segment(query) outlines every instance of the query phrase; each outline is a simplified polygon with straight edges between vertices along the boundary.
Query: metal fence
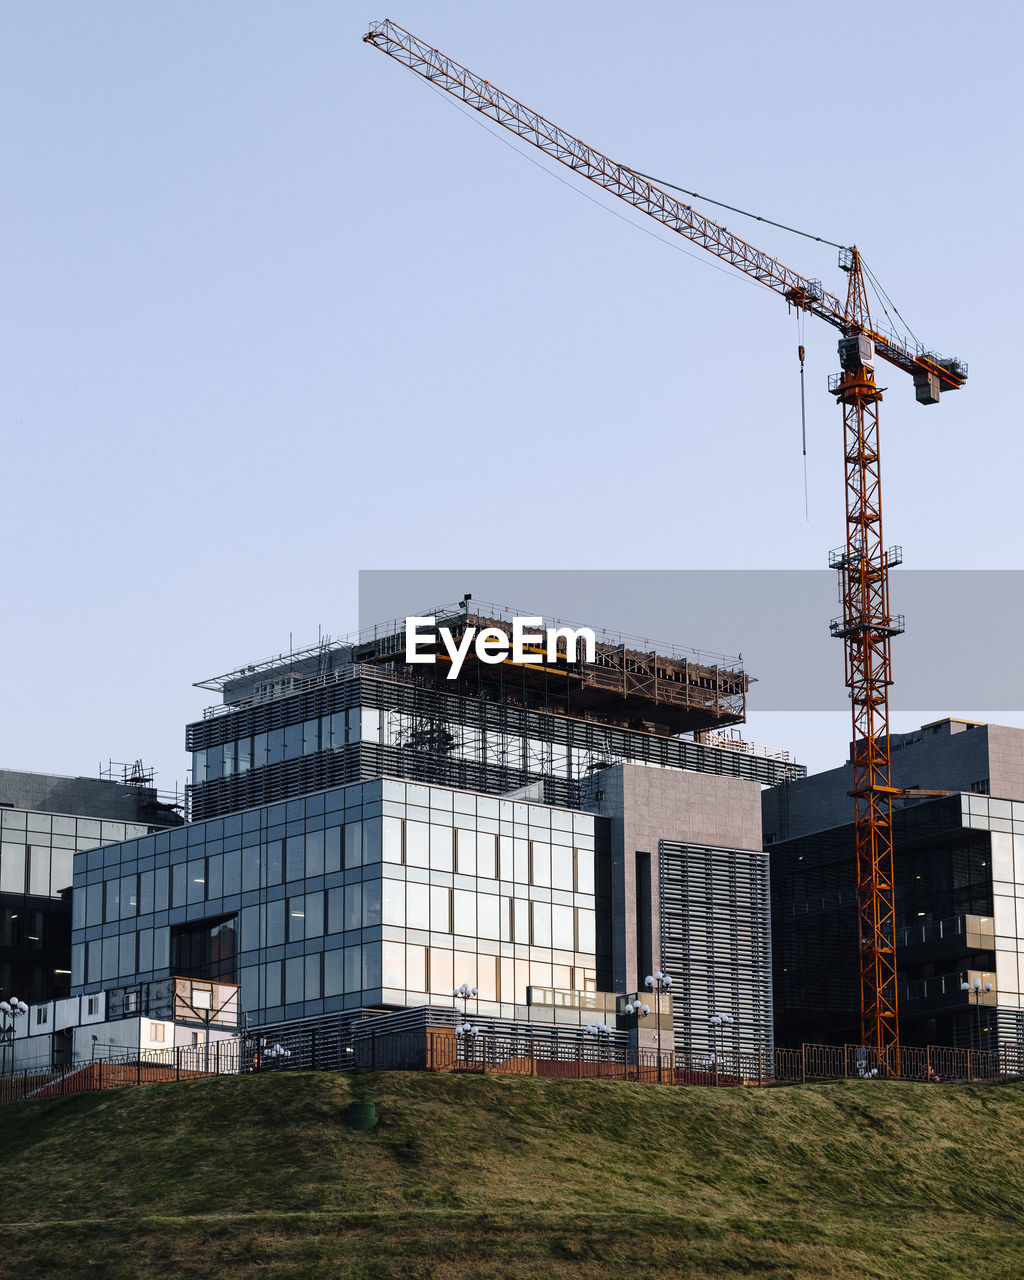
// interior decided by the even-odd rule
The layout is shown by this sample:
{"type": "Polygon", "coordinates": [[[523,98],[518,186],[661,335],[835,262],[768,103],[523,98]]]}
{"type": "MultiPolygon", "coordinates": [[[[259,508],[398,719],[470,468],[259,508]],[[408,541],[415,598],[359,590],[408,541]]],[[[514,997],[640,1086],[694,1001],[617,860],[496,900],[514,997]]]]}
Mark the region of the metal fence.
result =
{"type": "Polygon", "coordinates": [[[242,1045],[236,1040],[220,1040],[209,1044],[146,1052],[145,1057],[134,1054],[101,1057],[86,1063],[43,1071],[35,1067],[0,1077],[0,1102],[43,1097],[53,1097],[135,1085],[160,1083],[211,1075],[238,1074],[242,1067],[242,1045]]]}
{"type": "Polygon", "coordinates": [[[528,1030],[484,1032],[474,1037],[458,1036],[453,1027],[388,1027],[389,1019],[381,1018],[355,1023],[344,1037],[307,1027],[254,1041],[243,1052],[243,1070],[420,1070],[636,1081],[646,1083],[763,1087],[833,1079],[897,1079],[922,1082],[997,1082],[1024,1076],[1024,1045],[1008,1044],[995,1051],[958,1049],[945,1046],[905,1047],[886,1056],[857,1045],[842,1046],[811,1044],[757,1054],[682,1054],[630,1049],[627,1044],[542,1033],[532,1036],[528,1030]]]}
{"type": "Polygon", "coordinates": [[[112,1058],[46,1072],[33,1069],[0,1077],[0,1102],[59,1096],[217,1075],[290,1070],[363,1071],[412,1070],[725,1087],[766,1087],[835,1079],[977,1082],[994,1083],[1024,1077],[1024,1045],[1004,1045],[997,1051],[978,1051],[941,1046],[909,1047],[881,1056],[863,1047],[810,1044],[759,1055],[695,1055],[688,1058],[672,1052],[637,1051],[620,1044],[521,1031],[457,1036],[453,1027],[388,1029],[384,1019],[369,1019],[349,1027],[346,1036],[314,1026],[295,1029],[273,1036],[267,1030],[242,1039],[112,1058]]]}
{"type": "Polygon", "coordinates": [[[916,1081],[1001,1081],[1024,1076],[1024,1044],[1005,1044],[997,1050],[973,1050],[943,1046],[905,1046],[884,1054],[859,1046],[850,1045],[840,1046],[806,1044],[797,1049],[778,1049],[775,1054],[775,1075],[780,1083],[837,1078],[883,1078],[916,1081]]]}

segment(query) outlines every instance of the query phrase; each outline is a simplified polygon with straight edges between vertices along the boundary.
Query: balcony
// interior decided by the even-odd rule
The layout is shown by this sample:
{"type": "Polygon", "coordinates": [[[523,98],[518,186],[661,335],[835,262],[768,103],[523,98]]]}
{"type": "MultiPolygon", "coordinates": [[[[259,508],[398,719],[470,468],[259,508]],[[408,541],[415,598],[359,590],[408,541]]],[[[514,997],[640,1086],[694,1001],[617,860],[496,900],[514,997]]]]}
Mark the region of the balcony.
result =
{"type": "Polygon", "coordinates": [[[966,914],[935,921],[930,920],[896,930],[896,947],[898,955],[904,963],[921,963],[965,955],[971,951],[993,951],[995,947],[994,922],[992,917],[966,914]]]}
{"type": "Polygon", "coordinates": [[[906,983],[900,989],[900,1002],[916,1015],[927,1012],[946,1011],[960,1007],[966,1009],[977,1003],[983,1006],[994,1007],[998,1005],[998,991],[995,973],[990,971],[965,969],[906,983]],[[975,978],[981,980],[981,991],[977,1001],[972,993],[961,989],[964,982],[972,984],[975,978]],[[991,990],[985,993],[984,986],[991,983],[991,990]]]}

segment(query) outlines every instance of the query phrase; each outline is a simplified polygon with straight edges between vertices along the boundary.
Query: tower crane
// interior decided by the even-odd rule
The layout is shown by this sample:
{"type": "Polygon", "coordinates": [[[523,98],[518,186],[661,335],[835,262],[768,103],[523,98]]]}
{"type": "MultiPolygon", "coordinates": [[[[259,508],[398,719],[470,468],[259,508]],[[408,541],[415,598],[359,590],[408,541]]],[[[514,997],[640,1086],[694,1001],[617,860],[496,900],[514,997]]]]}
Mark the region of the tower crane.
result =
{"type": "Polygon", "coordinates": [[[891,808],[899,789],[891,785],[887,693],[891,682],[890,642],[903,628],[903,619],[890,613],[888,571],[901,560],[900,550],[883,544],[878,409],[883,390],[876,382],[876,363],[880,359],[912,376],[918,403],[935,405],[943,392],[960,389],[967,380],[967,365],[908,342],[870,315],[863,262],[856,246],[840,248],[839,267],[848,274],[845,302],[733,234],[638,173],[606,157],[389,20],[373,23],[364,40],[438,87],[578,173],[783,297],[789,305],[823,320],[839,331],[840,371],[828,384],[843,414],[846,515],[846,545],[830,554],[829,565],[839,571],[844,612],[830,623],[830,632],[844,641],[846,682],[852,707],[852,748],[862,1040],[894,1074],[899,1072],[899,1048],[891,808]]]}

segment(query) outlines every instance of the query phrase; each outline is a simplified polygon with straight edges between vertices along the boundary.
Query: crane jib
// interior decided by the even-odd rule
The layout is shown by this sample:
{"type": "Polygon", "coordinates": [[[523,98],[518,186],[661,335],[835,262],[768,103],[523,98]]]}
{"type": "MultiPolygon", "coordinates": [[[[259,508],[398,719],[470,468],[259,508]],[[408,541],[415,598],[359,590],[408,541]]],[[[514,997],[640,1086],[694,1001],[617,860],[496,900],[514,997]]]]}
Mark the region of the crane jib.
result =
{"type": "Polygon", "coordinates": [[[824,290],[818,281],[805,278],[626,167],[619,165],[388,19],[373,24],[363,39],[439,87],[565,165],[785,298],[790,303],[819,317],[845,334],[863,333],[874,341],[877,355],[916,378],[932,378],[937,391],[958,389],[967,379],[967,366],[962,362],[941,357],[929,350],[909,348],[898,336],[872,322],[869,326],[853,323],[840,299],[824,290]]]}

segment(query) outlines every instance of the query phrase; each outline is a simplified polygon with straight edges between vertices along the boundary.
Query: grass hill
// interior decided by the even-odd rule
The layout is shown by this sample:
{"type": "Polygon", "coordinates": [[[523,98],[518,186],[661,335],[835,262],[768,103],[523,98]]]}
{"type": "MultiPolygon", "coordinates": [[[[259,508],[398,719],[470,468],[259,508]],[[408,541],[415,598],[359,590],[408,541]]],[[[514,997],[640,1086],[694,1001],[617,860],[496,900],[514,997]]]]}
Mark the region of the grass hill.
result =
{"type": "Polygon", "coordinates": [[[843,1081],[773,1090],[706,1089],[532,1079],[394,1073],[356,1076],[283,1073],[195,1081],[0,1106],[0,1276],[24,1279],[95,1277],[291,1278],[560,1278],[765,1276],[789,1280],[942,1280],[946,1277],[1017,1280],[1024,1274],[1024,1085],[966,1086],[843,1081]],[[365,1133],[351,1129],[344,1114],[352,1099],[373,1100],[380,1123],[365,1133]]]}

